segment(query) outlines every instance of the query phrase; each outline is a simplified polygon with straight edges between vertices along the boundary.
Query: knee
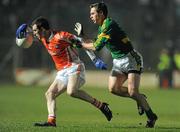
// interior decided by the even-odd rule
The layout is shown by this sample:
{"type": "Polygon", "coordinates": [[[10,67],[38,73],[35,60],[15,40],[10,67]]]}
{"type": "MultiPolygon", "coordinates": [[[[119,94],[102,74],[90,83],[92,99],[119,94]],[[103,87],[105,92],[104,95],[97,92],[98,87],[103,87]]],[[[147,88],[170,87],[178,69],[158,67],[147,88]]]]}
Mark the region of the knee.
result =
{"type": "Polygon", "coordinates": [[[130,97],[134,99],[136,99],[138,95],[138,92],[137,92],[133,90],[129,90],[128,92],[130,97]]]}
{"type": "Polygon", "coordinates": [[[47,100],[52,99],[56,98],[55,97],[55,93],[54,95],[53,91],[47,91],[45,94],[45,96],[47,100]]]}
{"type": "Polygon", "coordinates": [[[72,97],[76,97],[76,92],[77,94],[76,90],[67,90],[67,94],[72,97]]]}
{"type": "Polygon", "coordinates": [[[115,93],[116,89],[115,87],[109,87],[108,89],[110,93],[115,93]]]}

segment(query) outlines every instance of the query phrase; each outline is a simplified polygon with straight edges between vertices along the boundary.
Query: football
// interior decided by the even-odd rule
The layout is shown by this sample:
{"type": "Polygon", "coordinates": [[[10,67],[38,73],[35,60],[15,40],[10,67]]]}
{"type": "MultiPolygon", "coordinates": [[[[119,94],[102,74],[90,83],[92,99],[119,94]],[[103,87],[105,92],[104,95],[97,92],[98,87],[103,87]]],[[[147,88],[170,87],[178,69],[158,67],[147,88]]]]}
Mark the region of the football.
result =
{"type": "Polygon", "coordinates": [[[25,38],[17,38],[16,36],[16,44],[20,47],[24,48],[28,48],[32,45],[33,41],[33,35],[31,34],[27,34],[25,38]]]}

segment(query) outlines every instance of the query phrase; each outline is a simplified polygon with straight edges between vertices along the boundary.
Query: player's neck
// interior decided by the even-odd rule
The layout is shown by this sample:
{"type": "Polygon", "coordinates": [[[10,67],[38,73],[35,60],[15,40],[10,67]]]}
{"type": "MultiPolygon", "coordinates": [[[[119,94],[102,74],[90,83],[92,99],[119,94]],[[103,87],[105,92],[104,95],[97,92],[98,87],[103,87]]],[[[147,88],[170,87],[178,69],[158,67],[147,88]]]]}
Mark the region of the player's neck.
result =
{"type": "Polygon", "coordinates": [[[54,36],[53,31],[48,32],[50,33],[48,39],[49,42],[53,37],[54,36]]]}
{"type": "Polygon", "coordinates": [[[48,42],[52,39],[53,35],[53,32],[51,30],[47,30],[49,31],[46,31],[45,36],[46,41],[48,42]]]}
{"type": "Polygon", "coordinates": [[[106,18],[104,16],[101,20],[99,25],[102,26],[104,22],[104,21],[106,18]]]}

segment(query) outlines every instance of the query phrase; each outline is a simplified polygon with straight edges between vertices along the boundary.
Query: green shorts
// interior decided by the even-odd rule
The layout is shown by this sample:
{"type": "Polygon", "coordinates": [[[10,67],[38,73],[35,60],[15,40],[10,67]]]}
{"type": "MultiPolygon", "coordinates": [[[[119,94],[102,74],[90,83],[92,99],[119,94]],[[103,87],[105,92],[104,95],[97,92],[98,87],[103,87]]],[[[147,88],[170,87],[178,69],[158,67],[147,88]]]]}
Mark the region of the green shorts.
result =
{"type": "Polygon", "coordinates": [[[134,73],[141,74],[143,71],[143,59],[141,55],[141,54],[134,50],[128,53],[128,54],[121,58],[115,59],[113,59],[113,65],[111,73],[112,76],[115,76],[119,74],[123,74],[134,73]]]}

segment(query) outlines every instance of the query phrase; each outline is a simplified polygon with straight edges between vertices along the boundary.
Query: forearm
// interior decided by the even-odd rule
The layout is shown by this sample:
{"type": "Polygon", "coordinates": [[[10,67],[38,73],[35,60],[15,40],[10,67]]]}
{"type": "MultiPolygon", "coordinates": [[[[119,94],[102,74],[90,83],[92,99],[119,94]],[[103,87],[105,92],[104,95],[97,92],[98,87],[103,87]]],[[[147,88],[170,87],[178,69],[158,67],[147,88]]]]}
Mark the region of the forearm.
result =
{"type": "Polygon", "coordinates": [[[92,42],[83,42],[82,45],[83,48],[91,50],[96,50],[92,42]]]}
{"type": "Polygon", "coordinates": [[[90,38],[89,40],[88,37],[84,34],[83,29],[83,27],[81,23],[77,22],[75,25],[75,29],[74,29],[79,37],[81,38],[81,44],[83,48],[90,50],[95,50],[95,48],[93,44],[93,42],[90,38]]]}

